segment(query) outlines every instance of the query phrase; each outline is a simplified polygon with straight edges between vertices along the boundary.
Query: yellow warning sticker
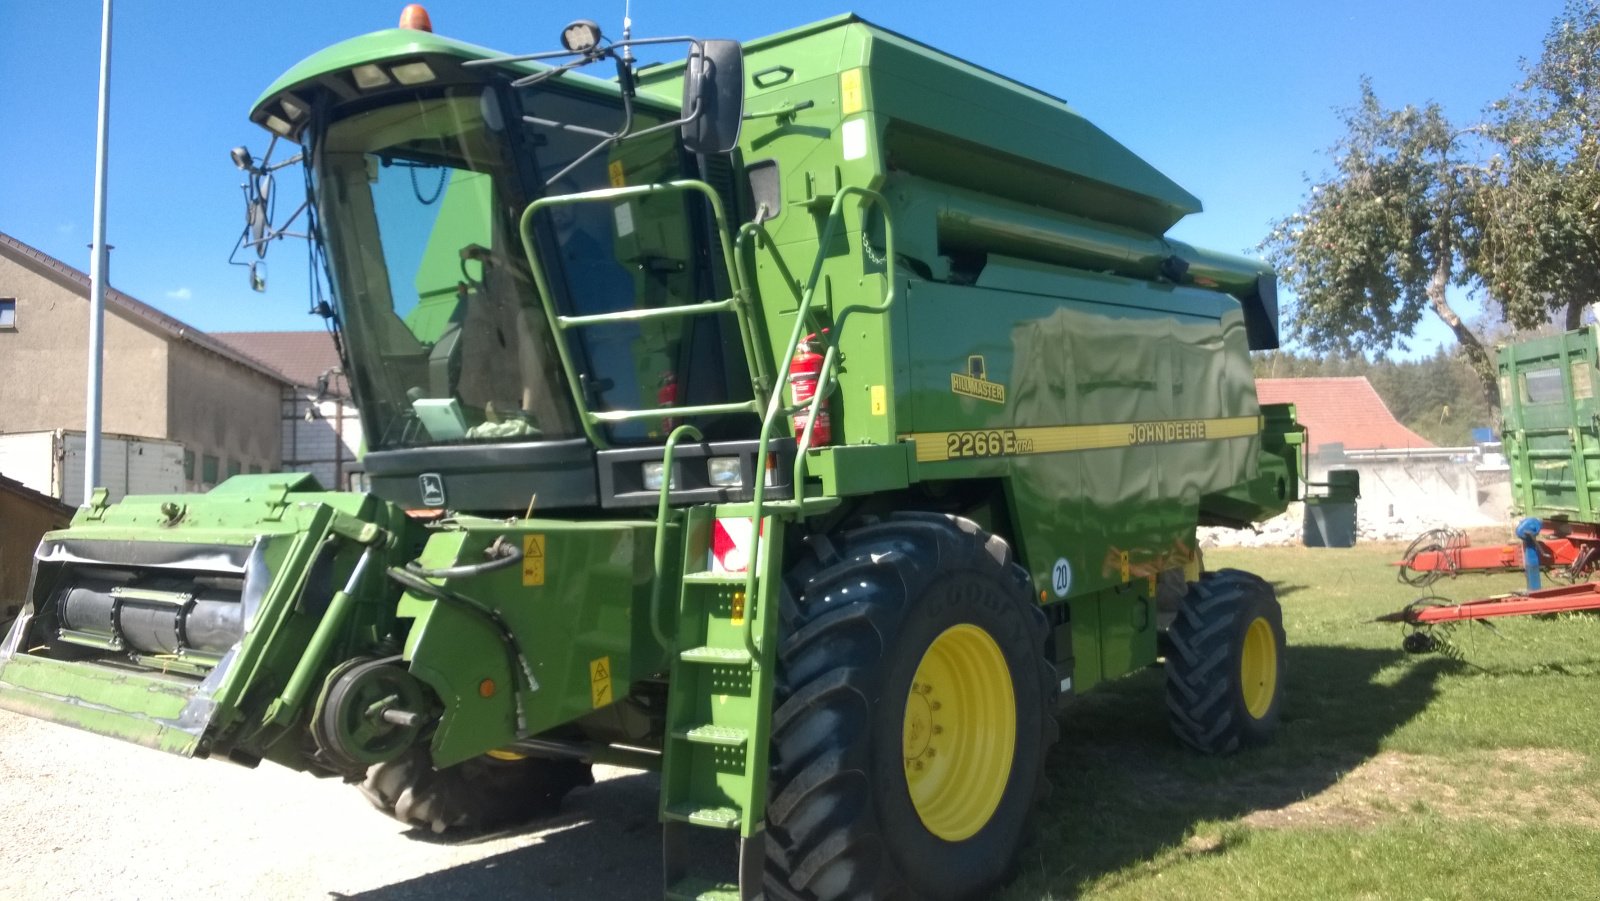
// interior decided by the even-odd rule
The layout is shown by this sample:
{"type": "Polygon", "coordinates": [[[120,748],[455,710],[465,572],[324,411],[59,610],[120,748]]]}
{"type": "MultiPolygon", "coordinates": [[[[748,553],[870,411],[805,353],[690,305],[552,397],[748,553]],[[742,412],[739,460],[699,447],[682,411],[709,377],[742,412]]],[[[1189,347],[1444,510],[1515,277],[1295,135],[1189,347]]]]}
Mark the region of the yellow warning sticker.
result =
{"type": "Polygon", "coordinates": [[[524,536],[523,543],[522,582],[524,586],[544,585],[546,576],[545,536],[541,534],[529,534],[524,536]]]}
{"type": "Polygon", "coordinates": [[[885,416],[887,411],[886,396],[886,389],[884,385],[871,385],[869,391],[871,416],[885,416]]]}
{"type": "Polygon", "coordinates": [[[611,668],[609,656],[593,659],[589,664],[589,671],[591,688],[592,706],[598,708],[612,702],[613,698],[612,693],[611,668]]]}
{"type": "Polygon", "coordinates": [[[863,107],[862,72],[859,68],[845,71],[840,76],[841,100],[841,115],[848,115],[861,111],[863,107]]]}
{"type": "Polygon", "coordinates": [[[620,160],[614,160],[609,163],[608,168],[609,180],[612,187],[624,187],[626,184],[626,178],[624,166],[620,160]]]}
{"type": "Polygon", "coordinates": [[[1131,570],[1129,553],[1126,551],[1119,551],[1119,566],[1121,581],[1126,584],[1131,581],[1131,570]]]}

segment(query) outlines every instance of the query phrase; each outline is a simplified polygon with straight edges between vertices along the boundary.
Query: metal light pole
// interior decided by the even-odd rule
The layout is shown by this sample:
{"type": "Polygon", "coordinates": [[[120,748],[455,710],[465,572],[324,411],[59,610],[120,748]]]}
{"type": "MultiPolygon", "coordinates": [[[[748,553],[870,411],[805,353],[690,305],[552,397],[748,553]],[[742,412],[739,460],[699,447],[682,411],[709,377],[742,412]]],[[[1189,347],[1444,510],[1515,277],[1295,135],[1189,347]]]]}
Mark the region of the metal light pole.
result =
{"type": "Polygon", "coordinates": [[[96,168],[93,215],[94,219],[92,245],[86,422],[85,427],[85,468],[82,501],[87,504],[99,480],[104,336],[104,301],[109,256],[105,241],[112,8],[112,0],[103,0],[101,55],[97,127],[96,168]]]}

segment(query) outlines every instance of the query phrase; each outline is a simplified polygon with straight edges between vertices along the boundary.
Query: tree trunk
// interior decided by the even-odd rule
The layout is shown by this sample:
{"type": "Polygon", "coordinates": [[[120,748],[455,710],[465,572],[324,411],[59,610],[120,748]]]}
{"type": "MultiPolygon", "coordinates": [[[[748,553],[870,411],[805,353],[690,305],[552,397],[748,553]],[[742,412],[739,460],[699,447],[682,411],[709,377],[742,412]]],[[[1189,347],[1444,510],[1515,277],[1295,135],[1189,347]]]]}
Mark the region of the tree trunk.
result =
{"type": "Polygon", "coordinates": [[[1582,314],[1587,302],[1583,299],[1574,298],[1565,307],[1565,329],[1569,331],[1579,328],[1581,324],[1582,314]]]}
{"type": "Polygon", "coordinates": [[[1492,418],[1498,423],[1500,416],[1500,401],[1496,366],[1493,356],[1480,339],[1449,304],[1446,295],[1446,288],[1449,282],[1449,266],[1436,266],[1429,281],[1427,292],[1429,301],[1434,311],[1451,330],[1477,376],[1492,418]]]}

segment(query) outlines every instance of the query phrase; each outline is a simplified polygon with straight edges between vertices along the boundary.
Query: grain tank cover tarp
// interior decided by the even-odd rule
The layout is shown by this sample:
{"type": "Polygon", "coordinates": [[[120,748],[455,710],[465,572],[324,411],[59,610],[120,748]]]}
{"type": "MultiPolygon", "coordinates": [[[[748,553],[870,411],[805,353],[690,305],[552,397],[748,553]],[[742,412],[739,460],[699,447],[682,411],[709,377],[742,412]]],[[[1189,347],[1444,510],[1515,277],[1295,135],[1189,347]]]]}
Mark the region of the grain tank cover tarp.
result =
{"type": "Polygon", "coordinates": [[[840,44],[838,71],[863,67],[866,111],[884,119],[884,144],[892,167],[942,182],[1160,235],[1184,216],[1203,209],[1198,199],[1073,110],[1065,101],[867,22],[849,14],[746,44],[747,69],[755,70],[781,63],[785,45],[793,45],[795,52],[824,52],[831,41],[840,44]]]}

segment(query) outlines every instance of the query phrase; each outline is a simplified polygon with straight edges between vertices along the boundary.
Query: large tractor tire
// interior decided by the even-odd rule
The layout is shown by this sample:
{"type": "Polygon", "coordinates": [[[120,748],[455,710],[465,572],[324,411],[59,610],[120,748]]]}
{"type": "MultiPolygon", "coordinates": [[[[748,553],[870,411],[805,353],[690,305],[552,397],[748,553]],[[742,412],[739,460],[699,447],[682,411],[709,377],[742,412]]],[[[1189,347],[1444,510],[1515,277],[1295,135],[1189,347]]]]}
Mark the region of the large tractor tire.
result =
{"type": "Polygon", "coordinates": [[[477,831],[498,828],[556,813],[563,797],[573,789],[594,784],[590,765],[576,760],[487,754],[441,770],[434,769],[425,746],[417,746],[395,760],[371,766],[360,789],[373,806],[403,823],[441,833],[454,830],[477,831]]]}
{"type": "Polygon", "coordinates": [[[1045,655],[1046,622],[1032,599],[1030,578],[1012,561],[1010,546],[964,519],[930,514],[905,514],[830,538],[812,538],[810,555],[789,574],[782,620],[767,826],[766,894],[769,899],[978,898],[999,884],[1011,870],[1031,812],[1046,788],[1042,766],[1059,730],[1054,720],[1057,678],[1045,655]]]}
{"type": "Polygon", "coordinates": [[[1259,577],[1239,570],[1226,569],[1208,573],[1190,587],[1166,636],[1166,695],[1172,728],[1183,743],[1206,754],[1226,753],[1269,742],[1279,722],[1285,675],[1285,640],[1280,607],[1271,586],[1259,577]]]}

